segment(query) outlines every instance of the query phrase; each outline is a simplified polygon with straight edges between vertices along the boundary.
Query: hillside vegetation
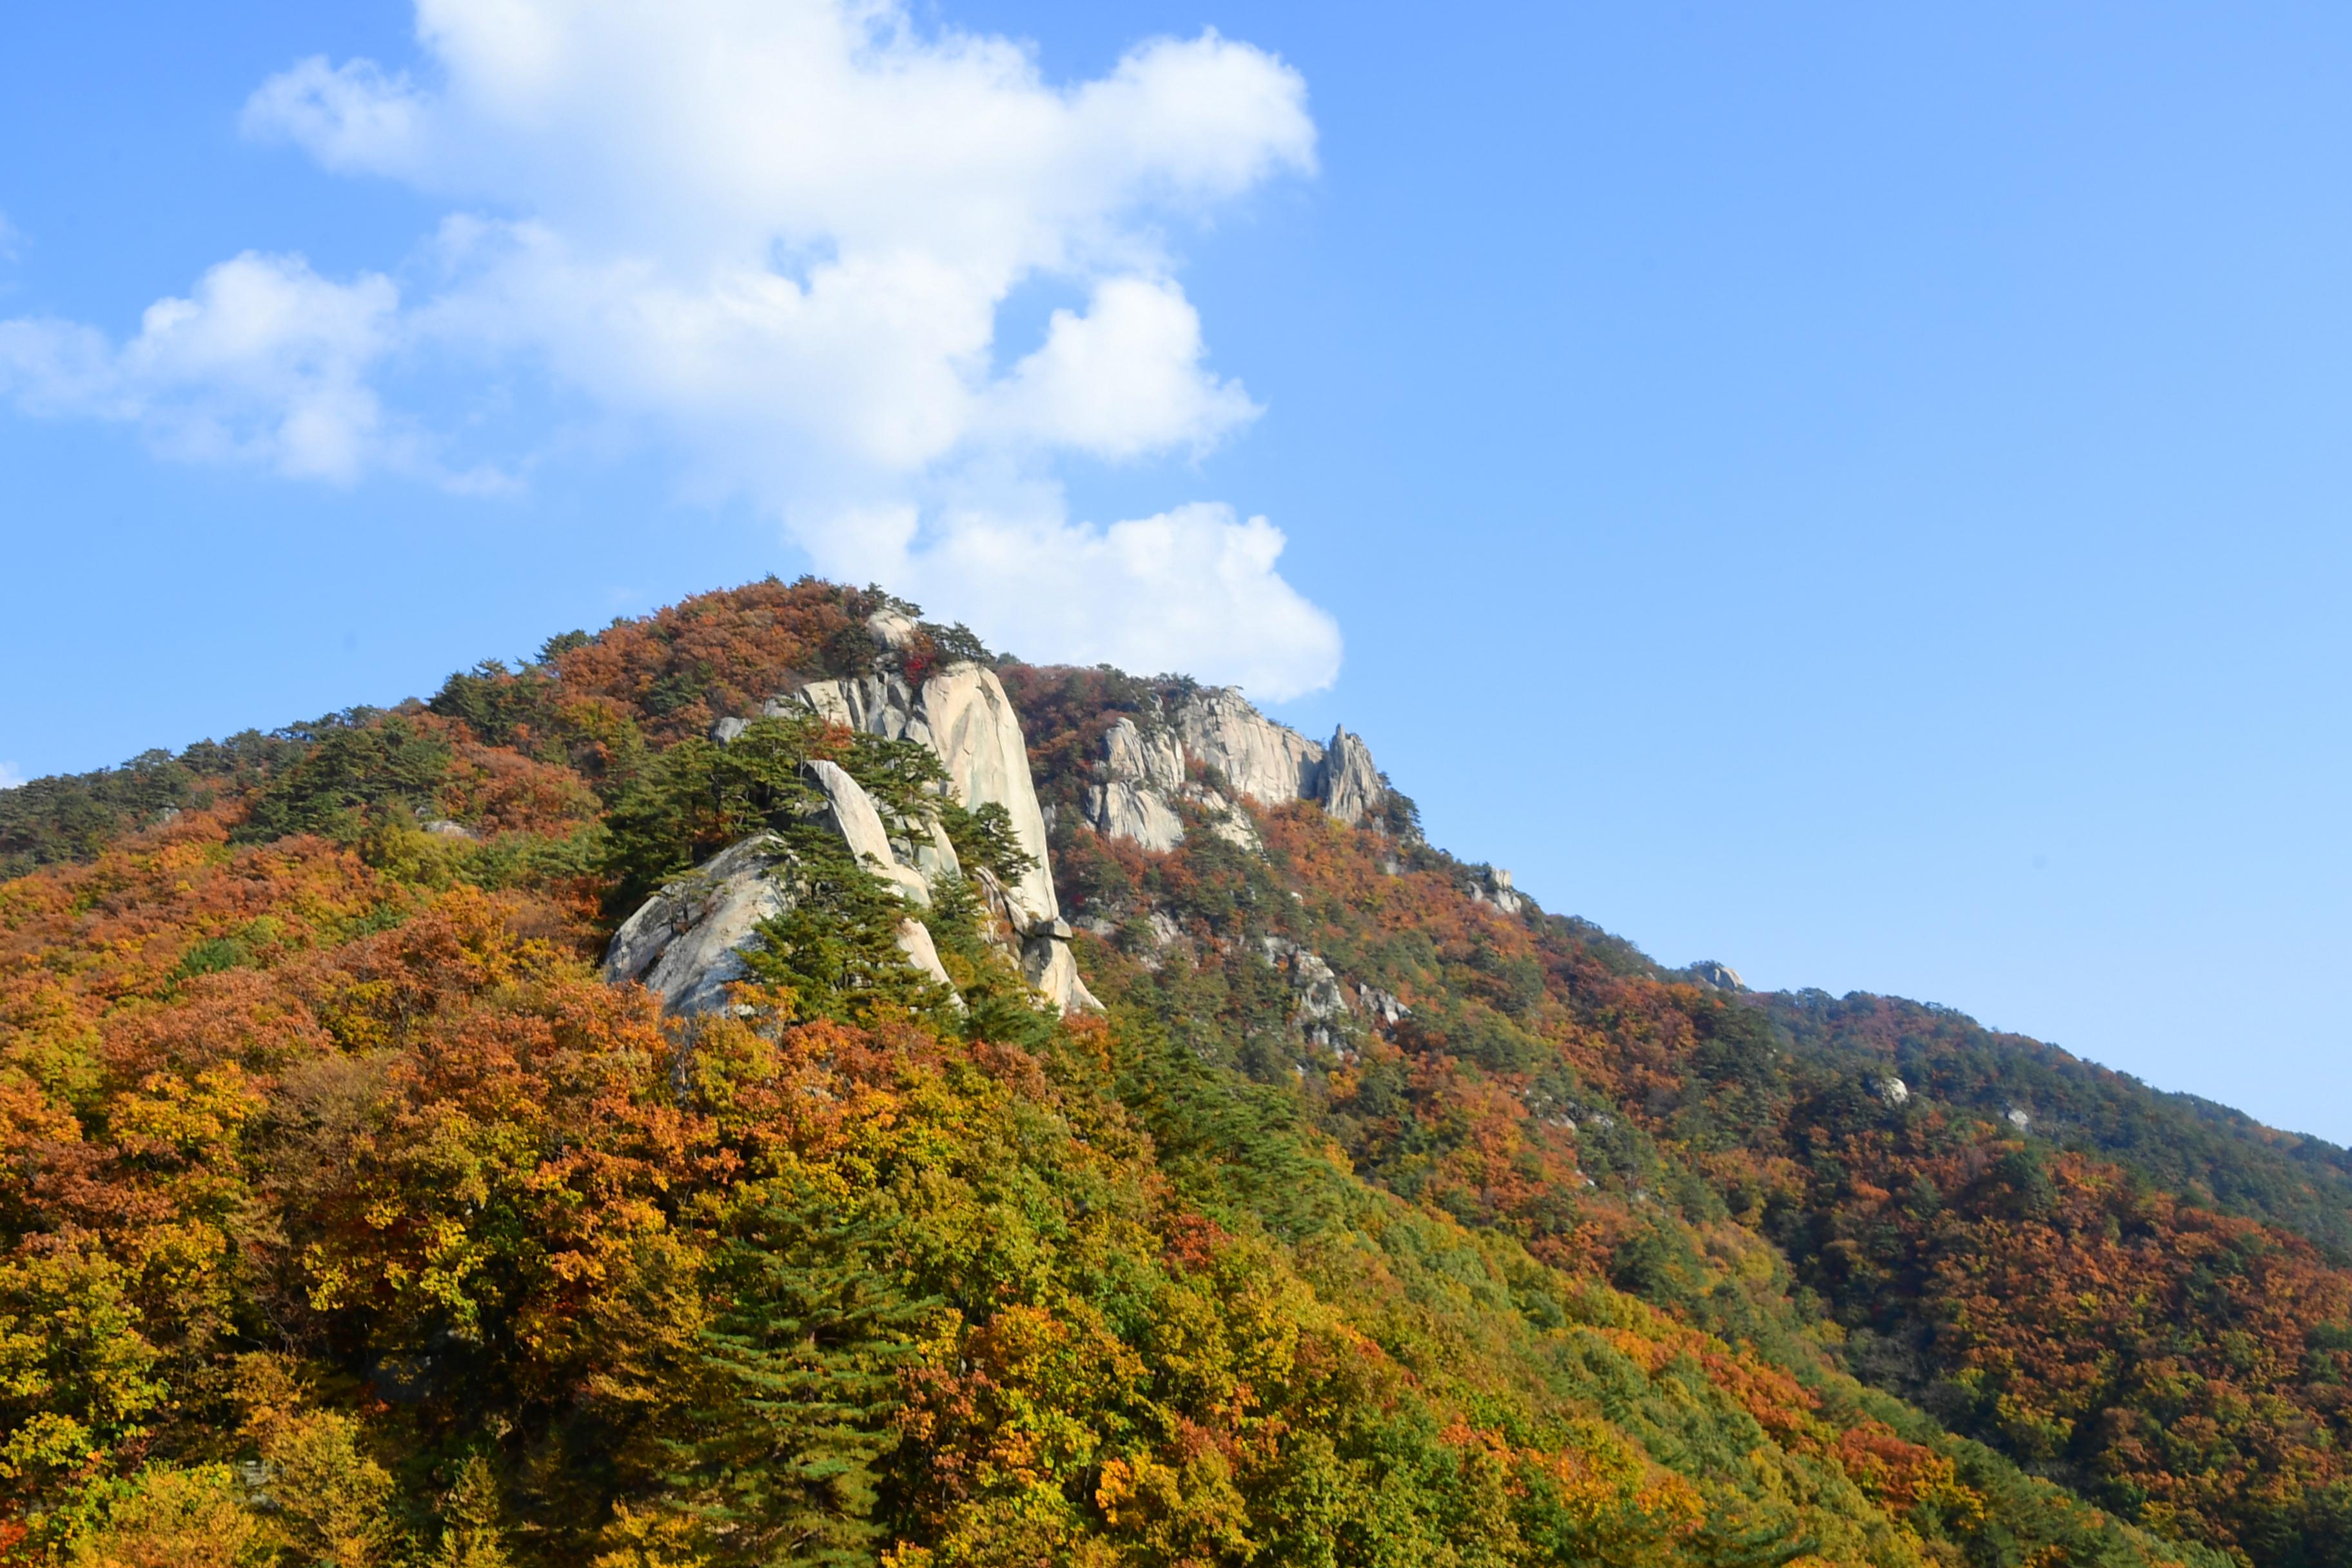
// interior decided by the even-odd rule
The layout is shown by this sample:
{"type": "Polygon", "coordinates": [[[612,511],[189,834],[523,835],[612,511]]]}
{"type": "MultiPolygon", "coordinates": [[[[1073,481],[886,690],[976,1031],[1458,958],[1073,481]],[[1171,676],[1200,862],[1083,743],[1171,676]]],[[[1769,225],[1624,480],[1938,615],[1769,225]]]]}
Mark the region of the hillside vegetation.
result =
{"type": "MultiPolygon", "coordinates": [[[[796,832],[800,763],[833,760],[895,811],[935,811],[921,760],[897,743],[772,719],[722,750],[705,732],[807,678],[988,658],[961,628],[929,626],[896,653],[863,635],[880,594],[768,581],[548,644],[535,661],[456,675],[436,696],[0,793],[0,1559],[36,1563],[657,1568],[782,1563],[1870,1565],[2352,1564],[2346,1404],[2352,1368],[2352,1171],[2343,1155],[1912,1003],[1719,992],[1585,923],[1496,898],[1494,879],[1423,842],[1402,796],[1351,828],[1302,802],[1253,814],[1255,846],[1202,829],[1163,855],[1094,833],[1079,807],[1109,722],[1153,720],[1175,681],[1001,664],[1053,822],[1052,863],[1099,1016],[1034,1008],[968,889],[940,885],[924,918],[958,995],[925,981],[887,942],[898,906],[846,858],[822,861],[803,905],[766,926],[736,1012],[682,1020],[597,973],[605,938],[650,889],[751,829],[796,832]]],[[[1010,865],[989,821],[943,823],[974,868],[1010,865]]]]}

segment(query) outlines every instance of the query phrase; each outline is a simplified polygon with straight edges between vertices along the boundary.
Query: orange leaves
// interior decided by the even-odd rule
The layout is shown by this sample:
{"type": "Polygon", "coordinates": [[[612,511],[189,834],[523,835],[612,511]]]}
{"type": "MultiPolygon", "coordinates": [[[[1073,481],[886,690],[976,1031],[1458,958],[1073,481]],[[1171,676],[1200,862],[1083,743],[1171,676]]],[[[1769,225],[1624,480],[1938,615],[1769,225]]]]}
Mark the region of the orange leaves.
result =
{"type": "Polygon", "coordinates": [[[1840,1465],[1867,1496],[1900,1513],[1922,1505],[1980,1513],[1982,1500],[1958,1481],[1954,1461],[1924,1447],[1906,1441],[1881,1422],[1865,1419],[1840,1433],[1832,1453],[1840,1465]]]}
{"type": "MultiPolygon", "coordinates": [[[[513,831],[559,835],[596,817],[599,803],[577,773],[569,768],[541,762],[519,752],[463,740],[454,746],[453,764],[438,793],[438,804],[447,816],[467,825],[485,837],[513,831]]],[[[431,717],[419,715],[420,728],[431,717]]]]}
{"type": "Polygon", "coordinates": [[[699,734],[720,714],[756,714],[764,699],[792,685],[794,673],[811,671],[833,647],[871,655],[856,595],[808,579],[788,585],[772,579],[684,600],[643,620],[617,623],[590,641],[561,654],[555,661],[565,692],[611,697],[646,714],[647,733],[661,742],[699,734]]]}

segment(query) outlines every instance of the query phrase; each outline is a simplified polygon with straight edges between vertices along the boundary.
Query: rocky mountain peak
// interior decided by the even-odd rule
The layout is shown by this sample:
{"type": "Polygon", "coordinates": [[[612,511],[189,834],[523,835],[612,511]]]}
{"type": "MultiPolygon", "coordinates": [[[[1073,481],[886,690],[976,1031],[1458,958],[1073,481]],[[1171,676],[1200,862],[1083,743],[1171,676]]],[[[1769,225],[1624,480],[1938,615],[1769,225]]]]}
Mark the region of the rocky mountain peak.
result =
{"type": "MultiPolygon", "coordinates": [[[[969,660],[939,667],[916,684],[887,665],[859,676],[814,680],[768,699],[762,712],[772,718],[809,712],[857,732],[921,743],[941,763],[952,798],[967,810],[1001,806],[1029,867],[1015,879],[1002,881],[982,871],[974,879],[996,915],[1009,927],[1024,975],[1041,996],[1066,1011],[1099,1006],[1077,975],[1053,879],[1045,828],[1018,718],[995,672],[969,660]]],[[[740,950],[753,939],[759,921],[781,908],[776,855],[751,851],[756,835],[655,896],[616,932],[607,954],[608,975],[645,979],[674,1011],[706,1010],[722,1001],[726,982],[740,975],[740,950]]],[[[927,841],[894,843],[866,791],[835,763],[811,763],[808,776],[830,803],[824,819],[858,858],[915,905],[928,902],[930,878],[960,871],[952,847],[936,826],[927,841]]],[[[867,631],[880,647],[905,647],[917,630],[911,617],[886,609],[868,618],[867,631]]],[[[902,929],[902,944],[921,968],[939,969],[928,940],[902,929]]],[[[712,738],[728,744],[742,734],[748,721],[731,717],[714,725],[712,738]]]]}
{"type": "Polygon", "coordinates": [[[1195,765],[1237,795],[1267,807],[1299,799],[1318,801],[1337,819],[1354,826],[1381,805],[1389,790],[1362,739],[1339,727],[1327,746],[1262,715],[1235,688],[1206,688],[1189,691],[1145,724],[1123,715],[1105,732],[1100,779],[1087,795],[1087,819],[1099,831],[1162,853],[1181,842],[1185,831],[1172,804],[1185,798],[1210,809],[1221,832],[1254,847],[1256,837],[1245,816],[1231,811],[1235,803],[1209,783],[1191,778],[1195,765]]]}

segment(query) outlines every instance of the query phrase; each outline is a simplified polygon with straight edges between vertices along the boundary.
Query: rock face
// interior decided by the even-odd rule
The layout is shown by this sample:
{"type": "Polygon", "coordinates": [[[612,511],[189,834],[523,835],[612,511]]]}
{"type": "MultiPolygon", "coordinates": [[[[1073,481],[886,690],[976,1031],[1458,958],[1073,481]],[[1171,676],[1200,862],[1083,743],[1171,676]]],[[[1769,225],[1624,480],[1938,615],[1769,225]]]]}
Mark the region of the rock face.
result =
{"type": "Polygon", "coordinates": [[[1739,973],[1729,966],[1709,959],[1693,963],[1689,971],[1700,984],[1719,991],[1738,993],[1747,989],[1739,973]]]}
{"type": "Polygon", "coordinates": [[[1475,901],[1492,904],[1504,914],[1516,916],[1526,907],[1527,898],[1515,890],[1512,872],[1504,868],[1486,866],[1475,868],[1467,891],[1475,901]]]}
{"type": "Polygon", "coordinates": [[[1106,734],[1104,771],[1107,776],[1090,788],[1086,805],[1087,819],[1106,836],[1129,838],[1150,851],[1167,852],[1182,842],[1185,829],[1169,803],[1185,786],[1185,760],[1174,737],[1164,731],[1147,735],[1129,718],[1121,717],[1106,734]]]}
{"type": "Polygon", "coordinates": [[[1352,826],[1381,803],[1387,792],[1367,745],[1358,737],[1338,727],[1325,755],[1318,779],[1318,795],[1330,816],[1352,826]]]}
{"type": "MultiPolygon", "coordinates": [[[[989,903],[1014,932],[1015,955],[1031,985],[1063,1009],[1099,1007],[1077,974],[1051,876],[1045,830],[1017,716],[993,671],[963,662],[940,669],[916,688],[894,671],[819,681],[769,700],[763,711],[771,717],[807,711],[867,734],[922,743],[940,758],[957,802],[971,810],[992,804],[1004,807],[1016,841],[1034,864],[1008,884],[982,871],[974,879],[989,903]]],[[[761,920],[789,906],[789,868],[781,840],[764,833],[737,845],[656,896],[617,931],[607,955],[607,978],[643,980],[674,1011],[707,1010],[723,1005],[726,984],[744,973],[740,953],[761,920]]],[[[895,838],[866,793],[836,763],[811,762],[804,774],[824,798],[824,819],[861,861],[914,905],[928,905],[931,878],[961,872],[952,844],[937,826],[912,840],[895,838]]],[[[948,980],[927,931],[911,918],[900,926],[899,943],[913,962],[943,983],[948,980]]],[[[887,610],[867,621],[867,632],[881,648],[902,648],[916,633],[913,621],[887,610]]],[[[743,733],[744,720],[721,719],[711,736],[725,744],[743,733]]],[[[1147,816],[1153,802],[1138,801],[1135,809],[1147,816]]]]}
{"type": "Polygon", "coordinates": [[[1123,716],[1106,733],[1098,782],[1089,790],[1086,816],[1100,833],[1131,839],[1149,850],[1166,851],[1182,841],[1183,828],[1172,804],[1181,797],[1206,806],[1213,817],[1210,830],[1246,849],[1260,847],[1255,827],[1223,795],[1190,778],[1188,763],[1213,770],[1235,794],[1270,806],[1302,798],[1321,802],[1334,817],[1354,826],[1383,801],[1388,790],[1361,739],[1339,728],[1327,748],[1263,716],[1234,689],[1208,689],[1188,694],[1168,716],[1166,728],[1146,728],[1123,716]]]}
{"type": "MultiPolygon", "coordinates": [[[[682,1014],[714,1011],[725,1005],[727,986],[750,973],[741,955],[761,921],[792,907],[792,858],[782,837],[764,831],[727,848],[691,874],[667,885],[623,923],[608,946],[604,973],[607,983],[639,982],[662,998],[666,1011],[682,1014]]],[[[866,864],[911,904],[929,905],[926,879],[896,858],[877,808],[863,788],[837,765],[820,760],[808,764],[805,774],[825,797],[824,821],[866,864]]],[[[910,916],[897,927],[897,943],[911,963],[939,983],[954,989],[927,928],[910,916]]]]}
{"type": "Polygon", "coordinates": [[[1295,799],[1317,798],[1324,749],[1294,731],[1263,717],[1234,689],[1213,689],[1192,693],[1171,716],[1186,754],[1218,771],[1236,792],[1269,806],[1295,799]]]}
{"type": "MultiPolygon", "coordinates": [[[[1070,928],[1063,921],[1051,874],[1045,826],[1016,712],[993,671],[971,663],[958,663],[931,675],[918,690],[896,672],[816,682],[770,700],[766,710],[776,715],[803,709],[865,733],[923,743],[940,759],[959,804],[971,810],[992,803],[1004,807],[1017,843],[1034,864],[1017,881],[1006,885],[983,874],[975,879],[1017,935],[1021,965],[1031,984],[1063,1009],[1099,1007],[1080,979],[1068,949],[1070,928]]],[[[927,876],[952,863],[952,851],[941,838],[929,847],[916,846],[911,869],[927,876]],[[925,865],[929,856],[941,857],[940,864],[925,865]]],[[[887,647],[900,627],[878,628],[879,616],[867,627],[887,647]]]]}
{"type": "Polygon", "coordinates": [[[971,810],[991,803],[1004,806],[1019,845],[1035,864],[1017,883],[1003,890],[1018,912],[1013,923],[1024,931],[1052,924],[1060,914],[1048,864],[1045,831],[1017,717],[994,672],[969,664],[958,664],[933,675],[917,690],[896,673],[878,673],[861,679],[818,681],[769,701],[766,711],[773,715],[805,710],[849,728],[892,740],[912,740],[928,746],[941,762],[959,803],[971,810]]]}
{"type": "Polygon", "coordinates": [[[820,759],[808,763],[803,772],[827,799],[825,820],[861,863],[890,884],[901,896],[915,905],[928,906],[930,900],[928,879],[911,866],[901,864],[872,799],[848,773],[833,762],[820,759]]]}
{"type": "Polygon", "coordinates": [[[607,983],[639,982],[662,998],[667,1010],[677,1013],[713,1012],[725,1005],[727,985],[749,973],[740,955],[761,921],[789,908],[788,884],[779,873],[788,868],[789,858],[782,839],[764,832],[733,845],[688,876],[668,884],[635,910],[615,933],[607,950],[604,973],[607,983]]]}

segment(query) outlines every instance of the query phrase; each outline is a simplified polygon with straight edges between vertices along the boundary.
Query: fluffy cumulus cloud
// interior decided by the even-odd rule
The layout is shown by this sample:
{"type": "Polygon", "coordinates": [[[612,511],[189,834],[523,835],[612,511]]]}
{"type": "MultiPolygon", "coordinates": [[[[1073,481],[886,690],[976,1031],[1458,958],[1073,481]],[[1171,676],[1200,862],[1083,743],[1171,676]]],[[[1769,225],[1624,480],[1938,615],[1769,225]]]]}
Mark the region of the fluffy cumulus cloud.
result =
{"type": "Polygon", "coordinates": [[[368,378],[397,330],[397,290],[388,279],[370,274],[345,285],[320,278],[301,258],[247,254],[215,266],[202,277],[189,297],[164,299],[146,309],[138,333],[118,346],[93,329],[51,319],[0,321],[0,383],[36,413],[68,413],[140,421],[164,450],[187,457],[254,458],[290,476],[349,481],[372,463],[407,463],[411,445],[388,424],[368,378]]]}
{"type": "Polygon", "coordinates": [[[1098,79],[1054,85],[1013,42],[918,26],[893,0],[417,0],[418,74],[313,58],[263,83],[244,109],[249,135],[294,144],[329,171],[399,182],[446,204],[438,228],[383,274],[328,279],[294,257],[245,256],[222,263],[121,342],[58,321],[0,322],[0,388],[27,408],[133,421],[167,452],[260,462],[289,475],[341,481],[380,470],[482,487],[529,459],[522,450],[452,459],[453,434],[383,390],[420,370],[540,374],[563,398],[648,434],[678,457],[697,493],[747,495],[773,512],[824,571],[878,577],[1034,655],[1193,668],[1279,697],[1325,684],[1338,668],[1337,628],[1279,576],[1280,531],[1209,503],[1099,527],[1067,516],[1054,473],[1072,455],[1112,462],[1208,450],[1256,415],[1251,395],[1217,373],[1162,235],[1280,176],[1312,171],[1315,136],[1298,75],[1268,53],[1213,33],[1141,43],[1098,79]],[[1066,297],[1034,343],[999,341],[1007,299],[1032,285],[1066,297]]]}

